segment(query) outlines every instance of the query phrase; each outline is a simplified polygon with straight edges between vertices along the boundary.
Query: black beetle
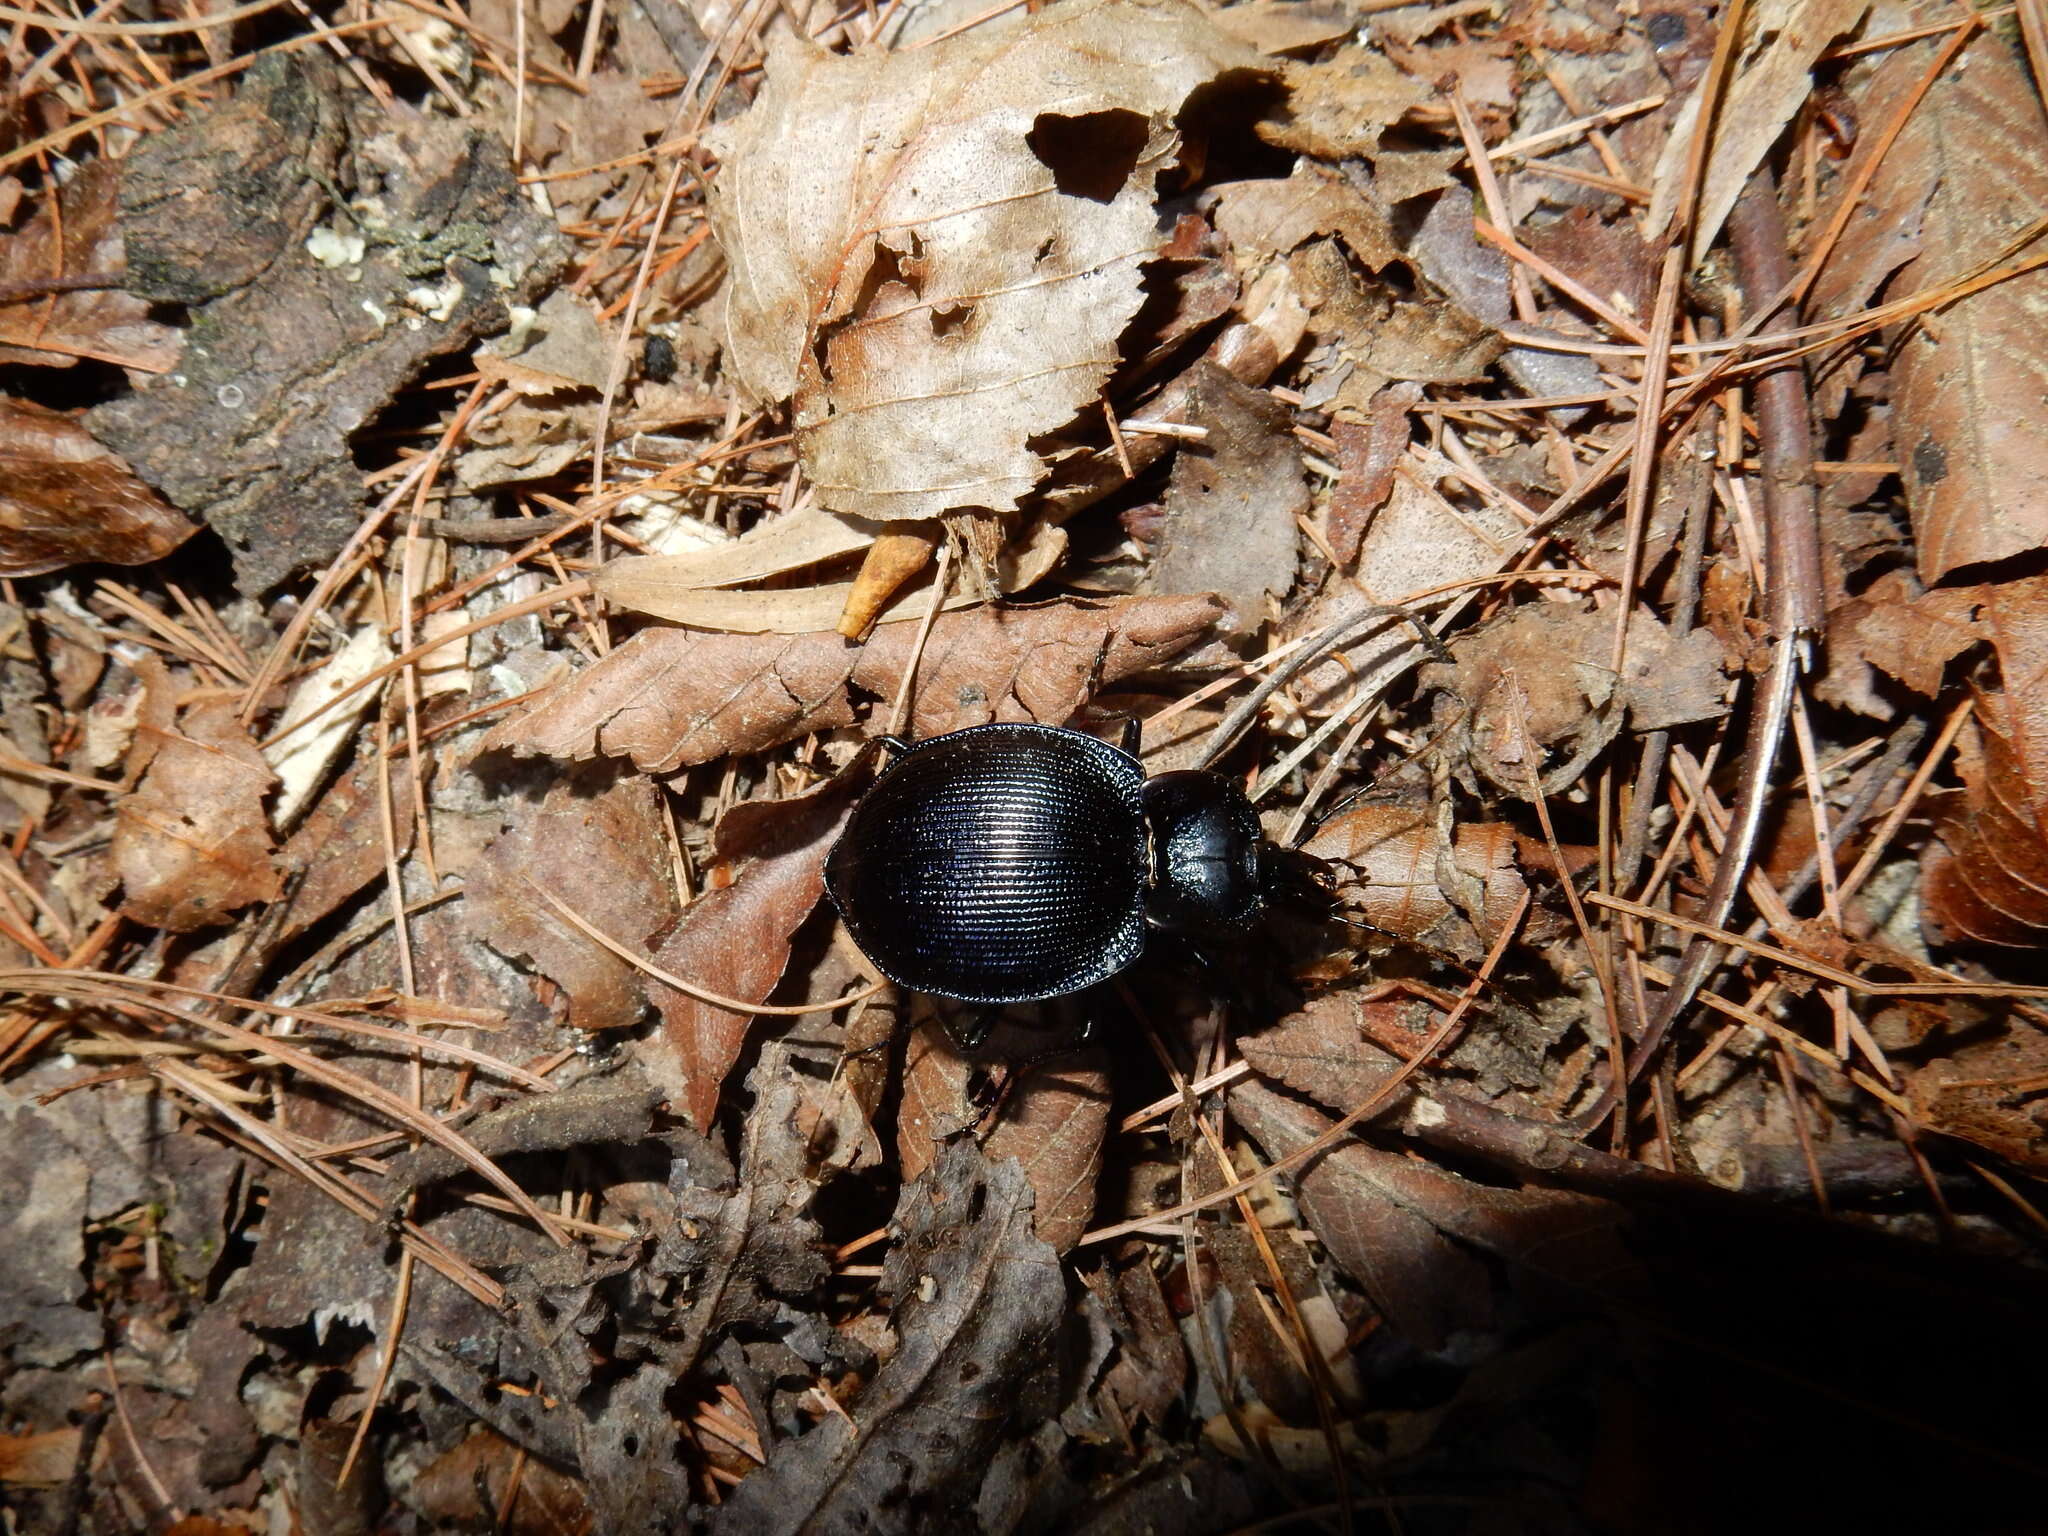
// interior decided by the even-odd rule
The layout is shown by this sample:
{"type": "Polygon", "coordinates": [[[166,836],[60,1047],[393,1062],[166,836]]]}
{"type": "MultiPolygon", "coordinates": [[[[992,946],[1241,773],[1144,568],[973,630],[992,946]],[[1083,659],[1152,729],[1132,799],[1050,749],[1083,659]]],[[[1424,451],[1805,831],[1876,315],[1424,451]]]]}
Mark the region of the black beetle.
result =
{"type": "MultiPolygon", "coordinates": [[[[1233,780],[1205,771],[1179,771],[1148,778],[1135,754],[1134,721],[1122,749],[1077,731],[1034,724],[989,724],[909,743],[883,738],[894,758],[859,803],[827,861],[827,890],[861,951],[888,980],[917,991],[993,1006],[1064,997],[1114,977],[1140,956],[1149,930],[1196,936],[1243,934],[1286,876],[1286,856],[1266,841],[1249,800],[1233,780]]],[[[985,1026],[961,1039],[971,1049],[985,1026]]]]}

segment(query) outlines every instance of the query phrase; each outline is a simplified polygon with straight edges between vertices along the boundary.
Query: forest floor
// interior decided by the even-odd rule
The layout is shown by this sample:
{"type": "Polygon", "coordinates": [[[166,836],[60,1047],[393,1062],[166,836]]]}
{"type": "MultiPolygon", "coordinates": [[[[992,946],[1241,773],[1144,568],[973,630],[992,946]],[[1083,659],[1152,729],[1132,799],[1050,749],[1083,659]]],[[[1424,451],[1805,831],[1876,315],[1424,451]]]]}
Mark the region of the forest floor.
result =
{"type": "Polygon", "coordinates": [[[2048,270],[2048,2],[1982,8],[1876,0],[1242,0],[863,0],[274,0],[81,6],[0,4],[0,1371],[0,1526],[19,1532],[1517,1532],[2028,1528],[2048,1491],[2037,1418],[2007,1411],[2048,1377],[2048,270]],[[1113,982],[999,1017],[888,984],[826,900],[826,858],[877,770],[870,743],[1002,721],[1141,735],[1144,768],[1227,774],[1311,880],[1241,933],[1151,940],[1113,982]]]}

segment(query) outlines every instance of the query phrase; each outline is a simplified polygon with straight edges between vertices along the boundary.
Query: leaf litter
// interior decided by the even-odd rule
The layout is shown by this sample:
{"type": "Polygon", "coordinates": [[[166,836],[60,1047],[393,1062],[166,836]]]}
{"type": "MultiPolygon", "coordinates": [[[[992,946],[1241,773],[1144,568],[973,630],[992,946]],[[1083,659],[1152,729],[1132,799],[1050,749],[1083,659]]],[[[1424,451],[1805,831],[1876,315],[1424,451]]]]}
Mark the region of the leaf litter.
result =
{"type": "Polygon", "coordinates": [[[445,13],[15,16],[0,126],[0,1169],[12,1191],[0,1327],[0,1503],[21,1529],[1336,1530],[1398,1507],[1404,1526],[1544,1530],[1754,1518],[2010,1525],[2031,1509],[2039,1449],[2000,1405],[2043,1365],[2040,1186],[2048,1145],[2038,950],[2048,878],[2039,733],[2038,326],[2042,25],[1824,0],[1684,8],[1064,0],[1029,11],[476,4],[445,13]],[[1006,1013],[978,1053],[954,1046],[959,1009],[883,987],[822,902],[824,858],[873,767],[872,738],[1026,720],[1115,736],[1137,718],[1151,768],[1217,766],[1322,867],[1330,897],[1225,943],[1156,940],[1114,991],[1006,1013]],[[1922,1491],[1825,1472],[1878,1457],[1916,1466],[1922,1491]]]}

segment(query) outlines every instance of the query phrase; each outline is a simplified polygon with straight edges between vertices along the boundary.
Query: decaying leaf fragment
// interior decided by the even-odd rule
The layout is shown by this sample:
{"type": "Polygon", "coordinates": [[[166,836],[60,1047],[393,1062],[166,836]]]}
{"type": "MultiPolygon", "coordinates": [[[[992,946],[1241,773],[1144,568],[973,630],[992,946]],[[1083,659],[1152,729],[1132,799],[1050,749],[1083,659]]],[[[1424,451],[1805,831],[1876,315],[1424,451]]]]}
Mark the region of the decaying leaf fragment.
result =
{"type": "Polygon", "coordinates": [[[1174,120],[1193,91],[1234,70],[1260,71],[1259,57],[1180,0],[1064,0],[1011,24],[980,27],[926,50],[833,55],[797,37],[770,49],[764,88],[748,114],[712,140],[724,163],[710,190],[712,218],[732,268],[727,318],[733,367],[763,400],[794,399],[794,430],[807,473],[828,509],[876,518],[928,518],[964,506],[1011,510],[1046,470],[1030,439],[1060,427],[1096,398],[1118,361],[1118,337],[1141,304],[1141,268],[1162,246],[1154,208],[1158,177],[1172,166],[1181,144],[1174,120]]]}
{"type": "Polygon", "coordinates": [[[1305,850],[1337,868],[1340,899],[1363,921],[1384,932],[1449,951],[1478,955],[1517,915],[1529,891],[1517,863],[1518,848],[1512,829],[1501,823],[1467,823],[1448,833],[1427,806],[1367,803],[1334,819],[1311,839],[1305,850]]]}
{"type": "Polygon", "coordinates": [[[118,803],[111,858],[127,892],[122,911],[134,920],[180,933],[217,924],[238,908],[277,897],[282,884],[263,802],[276,777],[238,720],[233,698],[211,698],[190,707],[177,731],[161,732],[153,760],[138,789],[118,803]]]}

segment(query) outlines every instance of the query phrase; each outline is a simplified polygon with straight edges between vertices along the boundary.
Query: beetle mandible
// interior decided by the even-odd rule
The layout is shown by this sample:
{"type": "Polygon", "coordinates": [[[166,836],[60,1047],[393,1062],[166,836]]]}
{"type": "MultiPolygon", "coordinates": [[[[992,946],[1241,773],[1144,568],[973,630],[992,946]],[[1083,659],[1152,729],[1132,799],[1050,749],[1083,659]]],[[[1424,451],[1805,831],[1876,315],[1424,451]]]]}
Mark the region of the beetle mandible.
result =
{"type": "Polygon", "coordinates": [[[1148,777],[1136,755],[1136,721],[1120,748],[1078,731],[1035,724],[987,724],[908,743],[882,738],[892,760],[857,806],[827,862],[827,889],[860,950],[887,979],[913,990],[990,1006],[1059,998],[1107,980],[1138,959],[1149,931],[1200,936],[1241,934],[1255,922],[1284,873],[1283,857],[1266,839],[1243,789],[1222,775],[1192,769],[1148,777]]]}

